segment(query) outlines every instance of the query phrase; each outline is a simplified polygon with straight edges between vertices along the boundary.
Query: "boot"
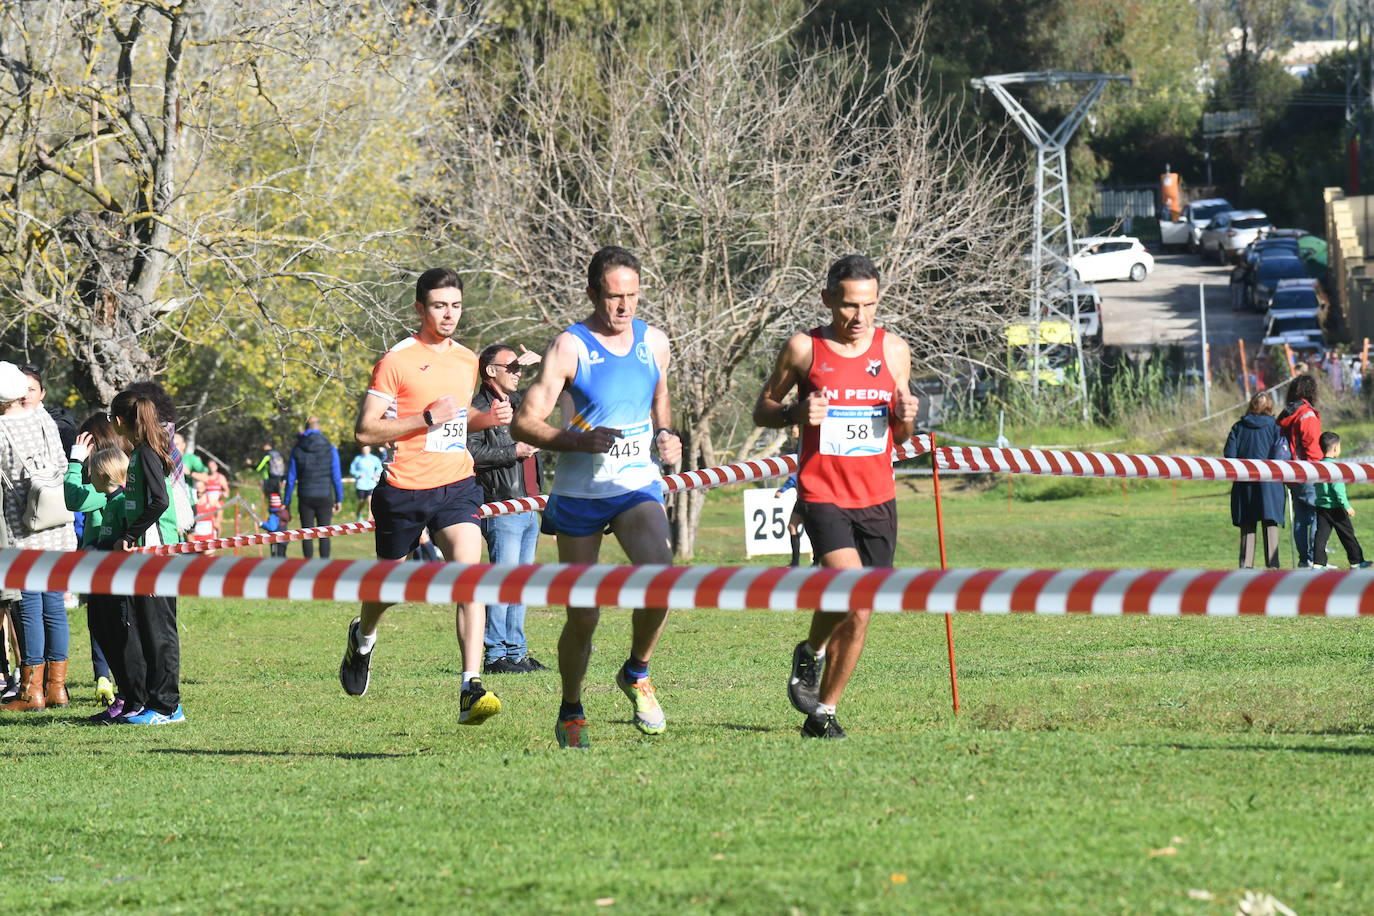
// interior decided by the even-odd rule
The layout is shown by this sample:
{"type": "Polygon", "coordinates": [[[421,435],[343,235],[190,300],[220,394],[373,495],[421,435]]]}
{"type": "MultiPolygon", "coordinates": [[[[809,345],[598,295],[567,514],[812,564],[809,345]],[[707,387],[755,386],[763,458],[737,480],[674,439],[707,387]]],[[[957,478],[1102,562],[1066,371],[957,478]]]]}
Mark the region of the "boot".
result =
{"type": "Polygon", "coordinates": [[[46,663],[45,686],[45,705],[49,707],[65,707],[69,705],[69,695],[65,684],[68,664],[66,659],[61,661],[51,661],[46,663]]]}
{"type": "Polygon", "coordinates": [[[45,666],[40,664],[32,666],[21,666],[20,677],[20,690],[15,699],[0,706],[0,710],[9,711],[36,711],[44,709],[46,705],[43,690],[45,666]]]}

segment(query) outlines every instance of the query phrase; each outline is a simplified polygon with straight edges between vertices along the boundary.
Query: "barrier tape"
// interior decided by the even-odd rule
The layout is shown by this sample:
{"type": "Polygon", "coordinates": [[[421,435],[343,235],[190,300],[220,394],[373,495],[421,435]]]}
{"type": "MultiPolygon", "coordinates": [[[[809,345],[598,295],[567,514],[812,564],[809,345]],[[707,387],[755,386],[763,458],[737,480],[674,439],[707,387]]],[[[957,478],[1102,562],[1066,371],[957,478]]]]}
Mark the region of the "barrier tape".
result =
{"type": "Polygon", "coordinates": [[[1139,479],[1172,479],[1299,483],[1337,481],[1357,484],[1374,481],[1374,463],[1257,460],[1191,456],[1164,456],[1057,450],[1012,448],[942,447],[937,450],[936,460],[941,470],[952,470],[1051,476],[1139,479]]]}
{"type": "Polygon", "coordinates": [[[451,603],[462,602],[595,606],[843,611],[868,608],[884,612],[904,612],[1061,615],[1238,616],[1351,618],[1374,615],[1374,574],[1364,571],[950,569],[854,569],[704,566],[510,565],[148,555],[143,553],[14,551],[0,551],[0,579],[6,588],[22,590],[256,599],[451,603]]]}
{"type": "MultiPolygon", "coordinates": [[[[797,471],[797,455],[787,455],[671,474],[661,479],[667,493],[696,489],[707,489],[786,476],[797,471]]],[[[368,532],[376,529],[373,522],[356,522],[339,525],[330,525],[268,533],[240,535],[160,546],[141,548],[140,552],[163,556],[240,547],[292,542],[368,532]]],[[[541,495],[482,504],[479,513],[480,518],[543,510],[548,497],[541,495]]],[[[930,451],[931,437],[926,433],[893,448],[893,462],[910,459],[930,451]]]]}

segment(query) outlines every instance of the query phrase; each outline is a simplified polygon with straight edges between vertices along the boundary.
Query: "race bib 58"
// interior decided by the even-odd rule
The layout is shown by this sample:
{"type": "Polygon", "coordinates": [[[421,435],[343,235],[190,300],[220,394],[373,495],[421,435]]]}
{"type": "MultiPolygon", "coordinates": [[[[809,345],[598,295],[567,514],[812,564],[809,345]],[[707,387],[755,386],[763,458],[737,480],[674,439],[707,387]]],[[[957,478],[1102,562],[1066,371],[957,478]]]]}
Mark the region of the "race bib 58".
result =
{"type": "Polygon", "coordinates": [[[859,457],[886,454],[888,446],[888,409],[886,405],[857,407],[829,407],[820,427],[820,454],[844,457],[859,457]]]}

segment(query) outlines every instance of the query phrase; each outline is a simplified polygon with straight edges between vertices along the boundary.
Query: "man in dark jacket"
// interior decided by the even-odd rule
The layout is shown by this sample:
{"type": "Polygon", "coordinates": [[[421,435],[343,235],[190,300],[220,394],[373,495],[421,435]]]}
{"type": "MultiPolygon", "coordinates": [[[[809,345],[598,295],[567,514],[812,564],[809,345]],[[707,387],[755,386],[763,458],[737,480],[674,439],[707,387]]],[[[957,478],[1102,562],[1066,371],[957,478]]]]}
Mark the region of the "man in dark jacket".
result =
{"type": "MultiPolygon", "coordinates": [[[[474,461],[478,478],[487,502],[539,495],[542,489],[542,457],[537,448],[512,440],[509,424],[490,427],[468,435],[468,449],[474,461]]],[[[529,654],[524,629],[526,609],[523,604],[489,604],[486,615],[484,673],[521,673],[548,669],[529,654]]],[[[519,355],[508,345],[496,344],[485,348],[479,355],[479,375],[483,384],[472,400],[472,410],[488,411],[495,400],[510,400],[512,409],[517,408],[524,394],[518,388],[523,368],[540,357],[528,351],[519,355]]],[[[491,563],[525,564],[533,562],[540,524],[538,512],[524,512],[486,518],[482,525],[491,563]]]]}
{"type": "MultiPolygon", "coordinates": [[[[306,528],[331,524],[334,513],[341,509],[343,490],[340,458],[337,449],[321,432],[319,418],[312,417],[307,420],[307,428],[299,435],[290,455],[287,467],[284,501],[288,507],[293,493],[299,485],[298,509],[301,526],[306,528]]],[[[320,542],[320,555],[323,560],[330,557],[330,538],[322,538],[320,542]]],[[[302,540],[303,555],[308,559],[314,556],[314,540],[302,540]]]]}

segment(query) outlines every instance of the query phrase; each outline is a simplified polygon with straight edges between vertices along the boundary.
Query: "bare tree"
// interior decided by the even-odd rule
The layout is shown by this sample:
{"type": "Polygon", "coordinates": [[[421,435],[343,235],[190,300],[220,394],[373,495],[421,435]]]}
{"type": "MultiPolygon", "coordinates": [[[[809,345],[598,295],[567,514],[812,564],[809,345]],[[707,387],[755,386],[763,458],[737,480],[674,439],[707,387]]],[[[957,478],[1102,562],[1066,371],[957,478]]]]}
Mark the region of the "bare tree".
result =
{"type": "Polygon", "coordinates": [[[199,361],[208,368],[244,368],[243,353],[275,367],[276,378],[332,379],[346,371],[360,335],[380,331],[388,312],[377,290],[404,275],[399,260],[413,234],[407,173],[426,167],[412,151],[433,113],[434,94],[425,88],[484,28],[480,10],[451,0],[383,0],[371,4],[243,0],[0,0],[0,298],[5,329],[23,322],[71,357],[80,394],[93,404],[106,403],[124,384],[158,374],[199,346],[221,347],[220,358],[199,361]]]}
{"type": "MultiPolygon", "coordinates": [[[[672,389],[688,466],[712,465],[722,450],[752,435],[743,417],[772,356],[787,334],[823,322],[818,289],[830,261],[854,250],[874,255],[886,273],[883,321],[912,341],[918,371],[943,371],[956,359],[990,351],[1023,285],[1020,172],[986,153],[980,138],[955,134],[948,116],[922,93],[915,50],[877,76],[864,69],[867,56],[859,43],[823,52],[797,48],[794,23],[778,22],[762,34],[741,14],[681,18],[633,49],[621,41],[596,52],[569,38],[527,50],[518,79],[481,64],[456,72],[449,88],[460,112],[440,151],[453,176],[440,205],[445,238],[467,247],[512,304],[511,314],[550,334],[587,313],[582,270],[592,250],[614,242],[635,249],[645,264],[643,316],[668,331],[674,351],[672,389]]],[[[702,494],[684,494],[674,508],[677,551],[691,556],[702,494]]]]}

